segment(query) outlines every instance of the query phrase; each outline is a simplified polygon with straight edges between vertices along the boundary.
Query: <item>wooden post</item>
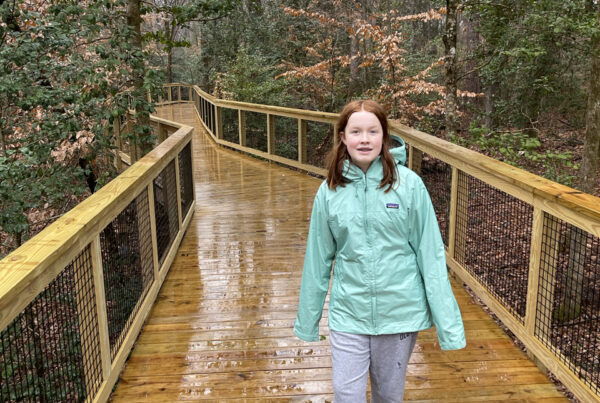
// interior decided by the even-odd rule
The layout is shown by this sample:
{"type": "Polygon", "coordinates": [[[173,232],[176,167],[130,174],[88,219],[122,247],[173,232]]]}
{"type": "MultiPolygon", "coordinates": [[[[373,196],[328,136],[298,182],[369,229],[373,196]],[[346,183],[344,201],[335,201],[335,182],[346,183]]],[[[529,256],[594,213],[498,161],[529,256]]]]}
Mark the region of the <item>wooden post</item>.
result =
{"type": "Polygon", "coordinates": [[[307,146],[306,142],[307,132],[307,124],[306,120],[302,119],[298,119],[298,161],[301,163],[306,163],[307,159],[307,146]]]}
{"type": "MultiPolygon", "coordinates": [[[[147,236],[151,236],[151,233],[147,234],[144,233],[143,219],[148,212],[145,205],[143,197],[138,196],[133,200],[135,203],[137,219],[137,225],[138,239],[140,240],[147,236]]],[[[140,251],[140,263],[145,273],[145,270],[148,266],[150,269],[153,265],[153,259],[140,251]]],[[[146,191],[147,198],[147,202],[150,203],[148,191],[146,191]]],[[[144,190],[141,191],[140,195],[143,195],[144,190]]],[[[141,242],[140,247],[141,249],[141,242]]]]}
{"type": "Polygon", "coordinates": [[[533,337],[535,330],[535,320],[538,297],[537,291],[539,286],[540,264],[541,251],[542,247],[543,231],[544,212],[535,206],[533,212],[532,232],[530,250],[528,281],[525,321],[525,331],[533,337]]]}
{"type": "MultiPolygon", "coordinates": [[[[546,322],[547,329],[542,326],[537,327],[543,331],[550,330],[553,317],[554,299],[556,272],[556,267],[558,263],[558,255],[560,244],[560,224],[559,220],[535,207],[532,234],[527,302],[526,321],[526,329],[531,331],[534,335],[536,322],[546,322]],[[543,275],[545,286],[538,287],[543,275]]],[[[535,336],[544,342],[551,336],[546,333],[542,333],[535,336]]]]}
{"type": "Polygon", "coordinates": [[[468,181],[468,175],[458,169],[457,171],[458,176],[457,183],[456,208],[454,229],[454,243],[453,247],[454,259],[464,265],[466,258],[466,243],[468,227],[468,204],[469,200],[468,181]]]}
{"type": "Polygon", "coordinates": [[[216,134],[215,132],[217,139],[223,139],[223,131],[222,112],[222,108],[218,106],[215,106],[216,110],[215,125],[216,134]]]}
{"type": "Polygon", "coordinates": [[[167,130],[162,123],[159,122],[158,125],[158,142],[159,144],[166,140],[168,136],[168,134],[167,130]]]}
{"type": "Polygon", "coordinates": [[[177,153],[174,160],[175,168],[176,189],[177,207],[178,221],[179,225],[178,226],[180,232],[182,230],[183,216],[182,218],[181,195],[181,189],[179,163],[179,156],[177,153]]]}
{"type": "Polygon", "coordinates": [[[188,100],[192,102],[194,102],[192,94],[192,89],[191,87],[187,87],[188,89],[188,100]]]}
{"type": "Polygon", "coordinates": [[[177,86],[178,96],[177,101],[180,102],[181,102],[181,86],[177,86]]]}
{"type": "Polygon", "coordinates": [[[458,169],[454,166],[452,166],[451,184],[450,207],[448,227],[448,253],[450,257],[454,258],[455,243],[456,223],[457,206],[458,186],[458,169]]]}
{"type": "Polygon", "coordinates": [[[414,172],[420,175],[421,173],[421,168],[422,158],[423,152],[412,145],[410,151],[409,168],[414,172]]]}
{"type": "Polygon", "coordinates": [[[108,379],[111,368],[111,357],[109,333],[106,306],[106,297],[104,283],[104,279],[102,262],[100,236],[98,234],[93,240],[90,245],[91,261],[92,265],[98,321],[98,326],[100,346],[100,352],[102,363],[102,379],[108,379]]]}
{"type": "Polygon", "coordinates": [[[171,102],[172,102],[172,91],[171,86],[167,86],[166,89],[167,87],[167,91],[168,101],[171,102]]]}
{"type": "Polygon", "coordinates": [[[159,262],[158,255],[157,236],[157,232],[155,212],[155,201],[154,194],[153,181],[150,181],[147,187],[149,205],[150,223],[152,242],[153,260],[154,272],[154,282],[158,281],[159,277],[159,262]]]}
{"type": "Polygon", "coordinates": [[[275,138],[275,130],[274,115],[270,114],[267,114],[267,152],[270,154],[275,154],[276,149],[275,138]]]}
{"type": "Polygon", "coordinates": [[[239,144],[242,146],[246,146],[246,116],[245,111],[241,110],[238,110],[238,117],[239,139],[239,144]]]}
{"type": "Polygon", "coordinates": [[[339,133],[339,128],[337,123],[336,122],[333,126],[333,142],[334,146],[337,145],[340,140],[339,133]]]}

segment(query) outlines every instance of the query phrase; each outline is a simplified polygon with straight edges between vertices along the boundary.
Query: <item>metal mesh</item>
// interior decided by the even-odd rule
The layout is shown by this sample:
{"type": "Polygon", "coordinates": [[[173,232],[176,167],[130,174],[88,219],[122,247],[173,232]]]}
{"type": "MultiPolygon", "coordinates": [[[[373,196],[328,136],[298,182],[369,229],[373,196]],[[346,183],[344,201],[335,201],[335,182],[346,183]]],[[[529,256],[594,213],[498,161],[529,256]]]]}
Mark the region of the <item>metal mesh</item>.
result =
{"type": "Polygon", "coordinates": [[[186,216],[194,199],[193,179],[191,151],[191,141],[183,148],[178,157],[181,189],[181,201],[182,219],[186,216]]]}
{"type": "Polygon", "coordinates": [[[162,92],[162,100],[163,102],[167,102],[169,100],[168,96],[169,90],[169,88],[165,87],[163,87],[162,92]]]}
{"type": "Polygon", "coordinates": [[[157,239],[158,257],[161,266],[179,230],[176,181],[174,161],[171,161],[153,181],[155,208],[157,239]]]}
{"type": "Polygon", "coordinates": [[[180,86],[181,98],[181,100],[184,101],[188,101],[190,100],[189,95],[189,87],[180,86]]]}
{"type": "Polygon", "coordinates": [[[207,106],[208,102],[203,98],[201,98],[201,105],[199,111],[202,119],[205,124],[210,128],[210,126],[207,117],[207,106]]]}
{"type": "Polygon", "coordinates": [[[204,121],[204,118],[201,112],[201,107],[203,100],[195,91],[193,92],[195,99],[195,106],[196,110],[201,118],[202,121],[204,121]]]}
{"type": "Polygon", "coordinates": [[[412,147],[410,144],[406,143],[405,145],[406,151],[406,161],[404,165],[407,166],[408,166],[408,161],[409,161],[411,156],[410,155],[412,147]]]}
{"type": "Polygon", "coordinates": [[[171,92],[171,100],[173,101],[177,101],[179,100],[178,93],[178,89],[179,87],[174,86],[170,88],[171,92]]]}
{"type": "Polygon", "coordinates": [[[577,227],[545,213],[540,265],[540,273],[535,325],[535,335],[552,351],[586,384],[596,393],[600,393],[600,239],[577,227]]]}
{"type": "Polygon", "coordinates": [[[99,342],[96,302],[90,251],[88,246],[0,333],[0,401],[5,402],[27,401],[32,402],[74,402],[85,401],[87,397],[95,395],[102,381],[102,369],[99,342]]]}
{"type": "Polygon", "coordinates": [[[452,180],[452,169],[450,165],[427,154],[423,154],[421,165],[421,177],[430,195],[437,217],[444,244],[448,247],[448,238],[450,207],[451,190],[452,180]]]}
{"type": "Polygon", "coordinates": [[[267,142],[266,115],[261,113],[245,111],[246,119],[246,138],[247,146],[254,149],[266,152],[268,147],[267,142]]]}
{"type": "Polygon", "coordinates": [[[215,109],[216,107],[212,104],[209,103],[209,110],[208,117],[209,125],[208,125],[212,132],[216,134],[216,120],[215,116],[216,112],[215,109]]]}
{"type": "Polygon", "coordinates": [[[307,160],[309,164],[322,168],[325,168],[326,162],[326,155],[333,146],[333,125],[331,124],[319,122],[315,122],[307,121],[307,160]]]}
{"type": "Polygon", "coordinates": [[[224,108],[222,109],[223,123],[223,139],[227,141],[239,144],[239,124],[238,111],[233,109],[224,108]]]}
{"type": "Polygon", "coordinates": [[[294,160],[298,160],[298,120],[294,118],[283,117],[279,116],[273,116],[275,136],[274,137],[275,143],[274,154],[280,156],[294,160]]]}
{"type": "Polygon", "coordinates": [[[153,259],[148,198],[146,189],[140,195],[129,204],[100,234],[101,248],[103,266],[109,336],[112,357],[115,357],[139,308],[140,303],[148,291],[153,281],[153,259]]]}
{"type": "Polygon", "coordinates": [[[525,314],[531,238],[531,231],[533,207],[459,170],[457,223],[456,234],[457,239],[455,257],[494,296],[523,323],[525,314]]]}

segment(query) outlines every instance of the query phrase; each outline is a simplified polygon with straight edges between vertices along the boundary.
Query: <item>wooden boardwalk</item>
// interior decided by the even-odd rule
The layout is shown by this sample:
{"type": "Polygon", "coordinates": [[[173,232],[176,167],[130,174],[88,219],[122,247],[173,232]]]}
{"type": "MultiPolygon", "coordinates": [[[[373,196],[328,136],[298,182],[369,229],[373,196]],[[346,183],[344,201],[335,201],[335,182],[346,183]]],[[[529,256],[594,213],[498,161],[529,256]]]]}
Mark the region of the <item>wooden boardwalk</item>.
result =
{"type": "MultiPolygon", "coordinates": [[[[292,330],[296,309],[308,225],[313,199],[321,180],[227,150],[217,148],[202,130],[191,106],[186,105],[162,110],[159,116],[196,127],[194,150],[196,205],[195,214],[173,265],[112,397],[115,402],[204,400],[224,402],[295,401],[332,401],[331,375],[328,340],[307,344],[294,336],[292,330]]],[[[444,352],[439,349],[435,332],[431,330],[420,333],[408,370],[405,401],[512,401],[551,402],[568,401],[547,378],[468,295],[457,283],[453,284],[465,324],[468,346],[465,350],[444,352]]],[[[325,310],[321,334],[328,334],[325,310]]]]}

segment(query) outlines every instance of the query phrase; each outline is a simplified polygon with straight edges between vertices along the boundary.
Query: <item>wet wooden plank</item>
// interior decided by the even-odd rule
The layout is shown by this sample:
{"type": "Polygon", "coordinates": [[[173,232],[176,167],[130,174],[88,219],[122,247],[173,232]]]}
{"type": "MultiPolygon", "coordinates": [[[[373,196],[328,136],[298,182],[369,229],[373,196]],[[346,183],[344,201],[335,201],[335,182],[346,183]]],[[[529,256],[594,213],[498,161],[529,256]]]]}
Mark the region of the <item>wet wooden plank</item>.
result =
{"type": "MultiPolygon", "coordinates": [[[[190,108],[178,107],[163,112],[165,118],[196,126],[197,134],[193,145],[196,199],[195,214],[159,296],[111,400],[117,402],[179,401],[200,400],[206,402],[269,402],[332,401],[331,364],[328,336],[326,303],[320,331],[327,339],[313,343],[306,343],[294,337],[292,329],[296,311],[306,237],[312,203],[320,180],[228,150],[216,148],[202,133],[190,108]]],[[[465,323],[468,345],[465,350],[441,352],[434,330],[421,331],[409,365],[405,400],[421,402],[452,401],[567,401],[529,359],[511,341],[457,283],[452,281],[465,323]]]]}

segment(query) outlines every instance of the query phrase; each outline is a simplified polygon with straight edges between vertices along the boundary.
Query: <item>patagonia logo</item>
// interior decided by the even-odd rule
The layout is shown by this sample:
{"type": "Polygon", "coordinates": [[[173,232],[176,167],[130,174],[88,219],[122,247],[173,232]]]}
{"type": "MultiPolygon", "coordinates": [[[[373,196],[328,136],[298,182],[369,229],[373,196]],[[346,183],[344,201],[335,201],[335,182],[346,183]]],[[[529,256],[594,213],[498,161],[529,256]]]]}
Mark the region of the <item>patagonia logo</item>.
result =
{"type": "Polygon", "coordinates": [[[395,203],[386,203],[386,208],[397,209],[399,208],[399,204],[395,203]]]}

